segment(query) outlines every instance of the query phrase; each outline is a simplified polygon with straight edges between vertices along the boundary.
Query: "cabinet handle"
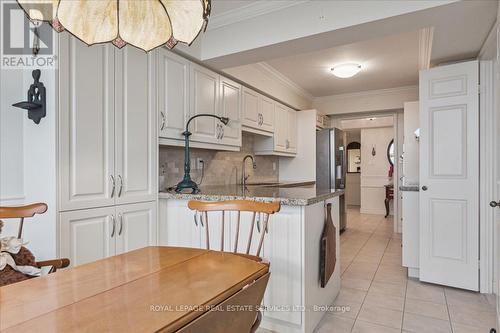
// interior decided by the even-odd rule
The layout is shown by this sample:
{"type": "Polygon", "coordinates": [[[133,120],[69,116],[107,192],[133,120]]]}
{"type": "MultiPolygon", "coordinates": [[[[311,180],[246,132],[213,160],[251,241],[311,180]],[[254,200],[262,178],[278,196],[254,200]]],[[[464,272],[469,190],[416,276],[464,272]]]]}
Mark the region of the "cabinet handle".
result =
{"type": "Polygon", "coordinates": [[[221,134],[220,139],[223,139],[224,137],[224,129],[221,125],[221,134]]]}
{"type": "Polygon", "coordinates": [[[118,197],[121,197],[123,185],[123,179],[121,175],[118,175],[118,178],[120,182],[120,186],[118,194],[118,197]]]}
{"type": "Polygon", "coordinates": [[[120,225],[120,226],[119,230],[118,235],[121,236],[123,227],[123,217],[121,213],[118,216],[119,221],[120,225]]]}
{"type": "Polygon", "coordinates": [[[111,238],[113,238],[115,234],[116,224],[115,218],[114,215],[111,215],[112,223],[112,229],[111,238]]]}
{"type": "Polygon", "coordinates": [[[222,139],[222,125],[218,124],[218,139],[222,139]]]}
{"type": "Polygon", "coordinates": [[[196,227],[198,227],[197,216],[198,215],[196,211],[193,216],[194,218],[194,223],[196,227]]]}
{"type": "Polygon", "coordinates": [[[162,124],[160,129],[161,131],[164,130],[164,129],[166,125],[166,117],[164,112],[160,112],[162,119],[162,124]]]}
{"type": "Polygon", "coordinates": [[[113,175],[110,175],[110,179],[112,183],[112,187],[111,198],[113,198],[115,193],[116,184],[115,179],[113,175]]]}
{"type": "Polygon", "coordinates": [[[258,233],[261,233],[260,224],[260,213],[258,213],[257,216],[257,222],[256,220],[257,224],[256,222],[258,233]]]}

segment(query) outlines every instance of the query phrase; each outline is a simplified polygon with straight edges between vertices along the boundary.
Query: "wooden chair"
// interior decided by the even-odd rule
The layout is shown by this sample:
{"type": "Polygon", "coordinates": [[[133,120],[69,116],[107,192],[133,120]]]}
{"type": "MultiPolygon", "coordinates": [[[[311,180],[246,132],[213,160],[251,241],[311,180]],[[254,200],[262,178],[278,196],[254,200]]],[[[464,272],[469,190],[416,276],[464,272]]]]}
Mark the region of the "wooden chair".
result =
{"type": "MultiPolygon", "coordinates": [[[[14,219],[19,218],[20,220],[17,237],[22,239],[22,234],[24,223],[24,219],[27,218],[32,217],[37,214],[42,214],[46,212],[48,208],[45,203],[35,203],[30,205],[14,207],[0,207],[0,219],[14,219]]],[[[68,267],[70,263],[69,259],[64,258],[62,259],[58,259],[43,261],[39,261],[35,263],[36,267],[40,268],[45,267],[51,267],[48,273],[52,273],[59,269],[63,268],[68,267]]],[[[30,254],[28,249],[24,249],[22,250],[30,254]]]]}
{"type": "MultiPolygon", "coordinates": [[[[194,211],[201,215],[201,221],[204,226],[206,231],[205,235],[206,247],[210,251],[210,238],[208,212],[221,212],[221,244],[220,251],[224,251],[224,243],[225,233],[224,228],[226,212],[237,212],[235,237],[233,253],[259,262],[263,261],[260,255],[262,248],[264,239],[268,226],[270,215],[279,212],[281,207],[279,202],[271,202],[267,203],[248,200],[232,200],[228,201],[211,202],[195,201],[188,201],[188,208],[194,211]],[[250,225],[250,230],[244,254],[238,251],[241,217],[242,212],[247,212],[252,214],[252,219],[250,225]],[[258,246],[254,256],[250,252],[252,242],[252,238],[256,222],[257,214],[263,214],[264,216],[262,229],[260,234],[258,246]]],[[[258,311],[253,325],[250,330],[251,333],[256,332],[262,319],[262,313],[258,311]]],[[[256,305],[260,305],[262,299],[260,299],[256,305]]]]}

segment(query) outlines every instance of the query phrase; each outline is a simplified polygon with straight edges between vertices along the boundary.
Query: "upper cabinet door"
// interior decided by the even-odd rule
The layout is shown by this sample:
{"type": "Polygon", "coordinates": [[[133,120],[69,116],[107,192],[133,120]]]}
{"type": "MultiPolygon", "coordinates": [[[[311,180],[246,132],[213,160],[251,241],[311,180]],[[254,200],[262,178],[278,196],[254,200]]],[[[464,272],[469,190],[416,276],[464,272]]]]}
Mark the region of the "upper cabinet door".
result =
{"type": "Polygon", "coordinates": [[[229,124],[225,126],[221,124],[218,124],[220,133],[219,137],[222,144],[237,146],[241,146],[241,120],[240,116],[241,106],[241,86],[235,82],[225,78],[221,77],[220,82],[220,106],[219,110],[221,116],[228,117],[230,120],[229,124]]]}
{"type": "Polygon", "coordinates": [[[158,125],[160,137],[174,139],[183,139],[182,134],[184,130],[189,112],[189,61],[163,48],[158,50],[158,106],[159,116],[158,125]]]}
{"type": "Polygon", "coordinates": [[[297,151],[297,115],[295,110],[289,109],[288,112],[288,144],[287,151],[291,153],[296,153],[297,151]]]}
{"type": "Polygon", "coordinates": [[[275,121],[276,125],[274,133],[274,150],[280,152],[286,152],[288,147],[287,143],[288,137],[288,110],[285,106],[276,103],[275,108],[275,121]]]}
{"type": "Polygon", "coordinates": [[[137,249],[149,246],[153,246],[157,244],[157,227],[156,206],[156,202],[148,202],[144,203],[116,206],[116,253],[119,254],[131,251],[137,249]]]}
{"type": "Polygon", "coordinates": [[[274,130],[274,122],[275,118],[274,114],[275,110],[275,103],[272,99],[262,96],[261,103],[261,123],[260,127],[261,129],[266,131],[273,132],[274,130]]]}
{"type": "Polygon", "coordinates": [[[119,204],[155,200],[157,195],[157,147],[156,124],[157,116],[156,112],[155,97],[154,53],[147,54],[136,48],[129,46],[116,52],[116,109],[115,113],[116,125],[116,201],[119,204]]]}
{"type": "MultiPolygon", "coordinates": [[[[203,67],[191,63],[190,70],[190,116],[202,114],[218,115],[219,87],[219,75],[203,67]]],[[[189,129],[193,134],[190,140],[211,143],[217,143],[219,134],[219,121],[212,117],[201,117],[192,121],[189,129]]]]}
{"type": "Polygon", "coordinates": [[[114,158],[114,47],[110,45],[102,45],[88,46],[66,33],[60,35],[59,76],[59,162],[60,210],[67,210],[106,206],[114,204],[115,194],[113,183],[116,184],[114,158]]]}
{"type": "Polygon", "coordinates": [[[260,120],[260,95],[256,92],[248,88],[243,87],[242,92],[242,111],[243,117],[242,124],[249,127],[255,128],[259,128],[260,120]]]}

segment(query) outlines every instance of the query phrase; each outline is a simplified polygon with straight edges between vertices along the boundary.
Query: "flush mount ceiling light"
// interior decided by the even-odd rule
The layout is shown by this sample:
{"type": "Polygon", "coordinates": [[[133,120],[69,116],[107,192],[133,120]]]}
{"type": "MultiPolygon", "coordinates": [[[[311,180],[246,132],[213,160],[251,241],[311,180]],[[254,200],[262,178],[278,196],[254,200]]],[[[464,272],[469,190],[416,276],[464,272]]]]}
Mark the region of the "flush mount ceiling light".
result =
{"type": "Polygon", "coordinates": [[[16,0],[32,21],[48,21],[57,32],[65,30],[89,45],[108,42],[112,42],[116,47],[121,48],[129,44],[144,50],[148,51],[165,44],[172,49],[179,41],[189,45],[206,26],[211,8],[211,0],[69,0],[16,0]]]}
{"type": "Polygon", "coordinates": [[[342,64],[332,67],[331,69],[331,73],[337,77],[342,78],[348,78],[352,77],[358,73],[361,69],[361,65],[356,63],[344,63],[346,64],[342,64]]]}

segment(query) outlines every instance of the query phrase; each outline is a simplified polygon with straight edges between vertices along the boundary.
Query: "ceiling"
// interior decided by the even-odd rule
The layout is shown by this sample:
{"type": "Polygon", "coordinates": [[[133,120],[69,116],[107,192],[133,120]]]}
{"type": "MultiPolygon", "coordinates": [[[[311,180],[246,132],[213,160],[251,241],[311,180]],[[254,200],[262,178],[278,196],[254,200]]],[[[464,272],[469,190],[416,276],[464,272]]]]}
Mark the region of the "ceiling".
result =
{"type": "Polygon", "coordinates": [[[246,0],[213,0],[212,3],[211,18],[216,17],[231,11],[240,9],[243,7],[250,5],[256,1],[246,0]]]}
{"type": "Polygon", "coordinates": [[[415,31],[382,38],[365,41],[347,45],[338,46],[333,48],[267,61],[267,63],[307,91],[316,97],[359,91],[382,89],[413,85],[418,83],[419,32],[415,31]],[[337,64],[353,61],[362,65],[362,71],[354,77],[347,79],[340,79],[330,73],[330,68],[337,64]]]}

